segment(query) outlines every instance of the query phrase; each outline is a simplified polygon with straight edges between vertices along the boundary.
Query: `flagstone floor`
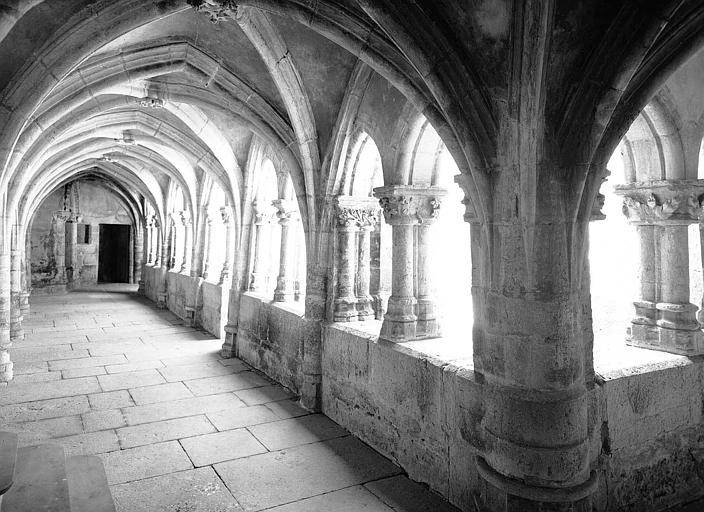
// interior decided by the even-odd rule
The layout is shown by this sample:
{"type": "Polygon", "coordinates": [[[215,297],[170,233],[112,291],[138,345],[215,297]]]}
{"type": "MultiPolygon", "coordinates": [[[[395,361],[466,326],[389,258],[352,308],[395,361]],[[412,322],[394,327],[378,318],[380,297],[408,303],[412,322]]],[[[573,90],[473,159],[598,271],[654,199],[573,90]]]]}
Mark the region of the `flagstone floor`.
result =
{"type": "Polygon", "coordinates": [[[433,493],[405,477],[402,470],[323,415],[310,414],[298,406],[291,393],[238,360],[219,358],[220,339],[186,326],[173,313],[156,309],[152,303],[135,294],[132,286],[112,285],[63,295],[32,297],[30,318],[25,319],[26,339],[12,348],[16,378],[0,392],[0,429],[19,432],[21,444],[61,443],[69,454],[97,454],[102,458],[118,512],[227,512],[234,511],[317,512],[411,512],[456,510],[433,493]]]}

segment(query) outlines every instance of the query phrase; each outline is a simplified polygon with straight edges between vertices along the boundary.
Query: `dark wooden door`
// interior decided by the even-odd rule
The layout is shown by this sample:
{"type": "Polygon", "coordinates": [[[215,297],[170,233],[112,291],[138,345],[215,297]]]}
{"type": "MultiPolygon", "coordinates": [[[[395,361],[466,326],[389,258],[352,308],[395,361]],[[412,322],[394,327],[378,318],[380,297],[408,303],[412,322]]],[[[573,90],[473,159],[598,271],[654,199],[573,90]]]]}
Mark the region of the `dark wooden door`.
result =
{"type": "Polygon", "coordinates": [[[107,283],[112,282],[125,283],[129,283],[129,272],[130,226],[126,225],[108,224],[100,224],[99,243],[98,282],[107,283]]]}

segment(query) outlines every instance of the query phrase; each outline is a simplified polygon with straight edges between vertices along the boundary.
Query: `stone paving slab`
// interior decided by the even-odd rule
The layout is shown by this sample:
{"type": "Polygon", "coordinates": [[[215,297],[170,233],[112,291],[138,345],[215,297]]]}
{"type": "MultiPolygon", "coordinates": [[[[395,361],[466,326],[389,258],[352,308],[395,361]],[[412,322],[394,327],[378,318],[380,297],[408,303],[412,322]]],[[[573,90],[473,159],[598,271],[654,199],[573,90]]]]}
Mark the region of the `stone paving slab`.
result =
{"type": "Polygon", "coordinates": [[[317,414],[251,426],[249,430],[268,450],[272,451],[349,435],[347,431],[323,415],[317,414]]]}
{"type": "MultiPolygon", "coordinates": [[[[372,494],[360,486],[356,486],[344,489],[301,500],[296,502],[272,508],[267,509],[267,512],[379,512],[400,512],[387,506],[372,494]]],[[[434,509],[427,509],[427,512],[435,512],[434,509]]]]}
{"type": "Polygon", "coordinates": [[[90,394],[102,391],[99,385],[96,377],[86,377],[82,378],[70,379],[52,382],[45,382],[21,384],[10,383],[0,394],[0,405],[4,405],[24,402],[28,402],[53,398],[90,394]]]}
{"type": "Polygon", "coordinates": [[[248,511],[256,511],[324,493],[341,489],[401,473],[400,469],[357,439],[350,436],[320,443],[316,443],[231,461],[214,465],[215,469],[243,508],[248,511]]]}
{"type": "Polygon", "coordinates": [[[103,431],[83,433],[66,437],[54,439],[50,442],[63,445],[67,456],[78,455],[94,455],[119,450],[120,448],[117,436],[115,432],[111,430],[103,430],[103,431]]]}
{"type": "MultiPolygon", "coordinates": [[[[196,396],[201,396],[231,391],[236,391],[258,387],[269,386],[270,382],[268,380],[256,373],[251,371],[244,371],[242,372],[193,380],[188,380],[184,382],[190,391],[196,396]]],[[[223,367],[228,369],[233,367],[223,367]]]]}
{"type": "Polygon", "coordinates": [[[106,375],[97,377],[99,383],[103,391],[111,391],[145,386],[164,383],[164,379],[158,371],[153,369],[106,375]]]}
{"type": "Polygon", "coordinates": [[[93,394],[88,396],[91,408],[95,410],[118,409],[124,407],[129,407],[134,405],[134,402],[128,390],[119,390],[93,394]]]}
{"type": "Polygon", "coordinates": [[[0,425],[21,433],[22,444],[50,443],[63,445],[69,454],[97,454],[104,462],[119,512],[211,512],[272,509],[281,512],[355,511],[388,512],[415,512],[420,509],[403,501],[404,492],[429,510],[446,511],[432,501],[438,496],[404,478],[393,479],[401,470],[322,415],[312,415],[296,403],[294,396],[240,360],[220,358],[221,341],[185,325],[172,313],[155,309],[151,303],[133,295],[96,291],[33,299],[28,328],[47,328],[30,335],[15,366],[17,379],[0,392],[0,425]]]}
{"type": "Polygon", "coordinates": [[[108,364],[119,364],[128,362],[123,355],[110,355],[112,356],[98,357],[91,357],[71,359],[56,361],[49,361],[49,367],[50,371],[65,370],[72,369],[93,367],[100,366],[104,366],[108,364]]]}
{"type": "Polygon", "coordinates": [[[246,429],[236,429],[193,437],[181,440],[181,444],[195,466],[199,467],[267,452],[266,448],[246,429]]]}
{"type": "Polygon", "coordinates": [[[144,405],[194,397],[193,393],[189,390],[183,382],[175,382],[171,383],[161,384],[156,385],[133,388],[128,391],[137,405],[144,405]]]}
{"type": "Polygon", "coordinates": [[[269,385],[269,386],[243,390],[235,392],[235,393],[243,402],[249,406],[269,403],[290,398],[294,395],[289,391],[282,387],[277,385],[269,385]]]}
{"type": "Polygon", "coordinates": [[[61,398],[37,401],[29,403],[13,404],[0,407],[0,424],[5,425],[11,423],[34,421],[56,417],[77,415],[89,411],[90,407],[88,399],[84,396],[76,396],[61,398]]]}
{"type": "Polygon", "coordinates": [[[124,409],[125,417],[129,425],[133,425],[207,413],[244,407],[244,403],[233,394],[227,393],[219,395],[211,395],[204,397],[199,397],[135,407],[124,409]]]}
{"type": "Polygon", "coordinates": [[[264,405],[258,405],[260,406],[242,407],[215,412],[210,412],[206,414],[210,421],[221,431],[240,428],[267,422],[276,421],[280,419],[276,414],[264,405]]]}
{"type": "Polygon", "coordinates": [[[193,468],[190,460],[177,441],[168,442],[111,452],[99,455],[104,463],[109,484],[123,483],[176,472],[193,468]]]}
{"type": "Polygon", "coordinates": [[[439,495],[432,492],[426,487],[412,481],[405,476],[401,475],[368,483],[363,486],[394,510],[400,510],[406,512],[424,512],[428,511],[439,512],[457,512],[457,509],[449,504],[439,495]]]}
{"type": "Polygon", "coordinates": [[[242,510],[210,466],[171,474],[112,486],[111,490],[116,506],[117,512],[238,512],[242,510]]]}
{"type": "Polygon", "coordinates": [[[204,415],[200,415],[132,426],[117,429],[117,432],[121,447],[128,448],[173,440],[215,432],[215,428],[207,419],[204,415]]]}
{"type": "Polygon", "coordinates": [[[121,410],[116,409],[114,410],[107,410],[91,411],[82,415],[82,419],[85,431],[90,432],[123,427],[127,425],[125,417],[121,410]]]}

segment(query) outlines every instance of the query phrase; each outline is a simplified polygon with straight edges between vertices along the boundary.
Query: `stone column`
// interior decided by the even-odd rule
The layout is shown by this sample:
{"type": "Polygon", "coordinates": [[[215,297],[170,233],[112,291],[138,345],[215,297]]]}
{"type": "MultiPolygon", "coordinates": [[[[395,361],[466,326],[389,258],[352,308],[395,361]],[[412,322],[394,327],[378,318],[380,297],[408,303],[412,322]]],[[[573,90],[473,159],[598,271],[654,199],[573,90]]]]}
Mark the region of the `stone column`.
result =
{"type": "Polygon", "coordinates": [[[387,311],[383,321],[380,337],[392,341],[401,341],[415,339],[417,332],[416,300],[414,286],[414,228],[423,216],[432,217],[439,204],[437,199],[444,192],[436,187],[418,186],[389,186],[374,189],[375,196],[379,198],[384,214],[386,222],[392,226],[393,249],[392,254],[392,293],[389,299],[387,311]]]}
{"type": "Polygon", "coordinates": [[[157,217],[153,215],[152,219],[151,240],[151,249],[152,263],[155,267],[160,265],[162,260],[161,257],[162,239],[160,235],[160,226],[157,217]]]}
{"type": "Polygon", "coordinates": [[[207,234],[208,226],[208,205],[201,205],[200,213],[201,211],[197,225],[198,229],[198,233],[196,246],[193,251],[193,261],[190,273],[191,277],[198,278],[203,278],[205,259],[209,251],[208,246],[207,234]]]}
{"type": "Polygon", "coordinates": [[[61,284],[66,284],[65,241],[66,223],[70,216],[70,212],[66,210],[61,210],[54,212],[52,220],[54,231],[54,250],[55,264],[57,273],[55,278],[55,282],[61,284]]]}
{"type": "Polygon", "coordinates": [[[696,318],[697,306],[690,303],[688,232],[688,225],[697,222],[704,217],[701,206],[697,198],[704,194],[704,180],[669,180],[665,181],[642,182],[616,186],[616,192],[624,197],[624,212],[630,223],[637,227],[640,241],[641,252],[640,273],[640,298],[634,302],[636,314],[627,333],[627,344],[681,354],[692,355],[704,353],[704,335],[696,318]]]}
{"type": "Polygon", "coordinates": [[[22,276],[21,268],[22,264],[22,255],[19,243],[19,231],[20,227],[15,225],[12,236],[11,257],[11,261],[10,290],[11,294],[10,325],[10,339],[13,344],[24,339],[25,336],[22,324],[23,318],[21,306],[22,276]]]}
{"type": "Polygon", "coordinates": [[[0,247],[0,387],[5,386],[13,377],[13,364],[10,359],[10,355],[9,350],[12,344],[10,332],[11,318],[11,257],[9,244],[9,240],[5,240],[5,248],[0,247]]]}
{"type": "Polygon", "coordinates": [[[184,239],[183,258],[179,272],[182,273],[189,274],[191,266],[192,259],[191,257],[193,249],[192,236],[192,220],[188,211],[185,210],[180,212],[180,218],[184,228],[184,239]]]}
{"type": "Polygon", "coordinates": [[[357,308],[357,298],[355,292],[357,253],[356,238],[359,227],[360,210],[355,208],[345,200],[350,198],[338,197],[336,201],[337,214],[336,231],[337,242],[335,258],[337,270],[336,274],[337,280],[335,294],[333,320],[340,322],[347,322],[359,319],[357,308]]]}
{"type": "MultiPolygon", "coordinates": [[[[157,307],[164,310],[167,306],[167,274],[168,270],[174,261],[169,259],[170,244],[165,243],[167,234],[162,232],[158,234],[161,246],[161,265],[160,269],[159,282],[157,286],[157,307]]],[[[171,226],[171,234],[174,230],[173,224],[171,226]]]]}
{"type": "Polygon", "coordinates": [[[133,269],[133,281],[138,284],[138,293],[143,294],[144,292],[143,270],[144,260],[144,236],[146,229],[146,225],[141,225],[139,221],[135,226],[134,246],[133,269]]]}
{"type": "Polygon", "coordinates": [[[173,216],[170,223],[169,239],[167,256],[168,254],[168,260],[167,269],[172,270],[176,265],[176,256],[177,240],[176,225],[173,216]]]}
{"type": "Polygon", "coordinates": [[[279,267],[279,273],[277,279],[277,283],[274,294],[274,301],[283,302],[293,300],[295,293],[294,285],[295,283],[295,271],[292,259],[295,254],[294,239],[293,235],[295,230],[293,225],[298,219],[294,203],[286,200],[277,200],[272,203],[277,209],[277,215],[281,229],[281,237],[279,267]]]}
{"type": "Polygon", "coordinates": [[[275,211],[271,205],[255,203],[253,203],[254,215],[254,256],[252,265],[252,269],[248,290],[255,292],[260,293],[265,291],[267,286],[266,265],[268,258],[268,254],[266,248],[266,241],[270,239],[270,235],[269,231],[272,219],[275,211]]]}
{"type": "Polygon", "coordinates": [[[233,223],[231,217],[231,211],[229,207],[221,207],[220,210],[222,221],[225,226],[226,235],[225,250],[226,252],[224,261],[220,276],[219,285],[224,285],[230,277],[231,273],[232,257],[233,248],[232,247],[232,235],[233,223]]]}
{"type": "Polygon", "coordinates": [[[441,331],[434,298],[432,297],[433,287],[431,276],[432,270],[430,252],[432,248],[431,232],[440,207],[440,198],[447,194],[444,190],[436,189],[435,198],[431,200],[429,209],[421,209],[419,216],[420,222],[416,231],[417,277],[417,325],[416,336],[426,338],[440,337],[441,331]]]}
{"type": "Polygon", "coordinates": [[[374,300],[370,292],[371,274],[371,233],[375,230],[379,213],[378,200],[371,198],[365,199],[360,202],[360,209],[357,261],[356,286],[356,294],[357,302],[356,307],[361,321],[375,319],[374,300]]]}
{"type": "Polygon", "coordinates": [[[21,313],[24,318],[28,318],[30,313],[30,305],[29,301],[31,286],[31,237],[29,232],[24,235],[24,245],[25,243],[24,253],[22,256],[21,273],[21,284],[20,303],[21,313]]]}
{"type": "Polygon", "coordinates": [[[204,211],[205,219],[205,226],[203,236],[203,248],[202,271],[201,275],[203,279],[207,279],[209,275],[210,256],[210,249],[212,226],[212,219],[209,214],[207,210],[204,211]]]}
{"type": "Polygon", "coordinates": [[[147,217],[146,222],[146,228],[145,237],[147,250],[146,253],[146,264],[150,265],[154,263],[154,238],[153,234],[154,220],[154,215],[147,217]]]}
{"type": "Polygon", "coordinates": [[[74,281],[78,278],[77,257],[77,228],[81,218],[75,214],[71,214],[66,221],[65,226],[65,257],[66,277],[67,283],[71,286],[74,281]]]}

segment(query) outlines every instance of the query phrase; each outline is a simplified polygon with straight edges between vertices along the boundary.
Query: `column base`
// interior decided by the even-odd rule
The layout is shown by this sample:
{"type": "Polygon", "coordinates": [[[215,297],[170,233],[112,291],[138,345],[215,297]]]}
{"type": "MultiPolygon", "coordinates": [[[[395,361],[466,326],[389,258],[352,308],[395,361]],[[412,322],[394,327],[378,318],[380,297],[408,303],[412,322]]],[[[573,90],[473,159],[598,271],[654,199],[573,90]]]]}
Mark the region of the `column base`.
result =
{"type": "Polygon", "coordinates": [[[417,310],[417,317],[416,338],[436,338],[441,336],[441,332],[440,323],[437,317],[435,305],[433,301],[429,299],[418,299],[417,310]]]}
{"type": "Polygon", "coordinates": [[[626,342],[629,345],[641,348],[656,350],[683,355],[700,355],[704,354],[704,334],[700,329],[692,330],[669,329],[661,326],[643,325],[634,323],[627,329],[626,342]]]}
{"type": "Polygon", "coordinates": [[[30,301],[29,303],[30,292],[20,292],[20,310],[23,318],[28,316],[30,312],[30,301]]]}
{"type": "Polygon", "coordinates": [[[286,278],[279,277],[277,280],[277,284],[276,288],[274,292],[274,302],[284,302],[293,301],[295,296],[294,281],[290,279],[286,278]]]}
{"type": "Polygon", "coordinates": [[[145,294],[145,281],[141,279],[138,282],[138,286],[137,293],[143,295],[145,294]]]}
{"type": "Polygon", "coordinates": [[[360,298],[357,299],[356,309],[358,313],[358,320],[363,321],[371,320],[375,318],[372,296],[360,298]]]}
{"type": "Polygon", "coordinates": [[[380,334],[380,338],[393,342],[408,341],[412,340],[416,338],[417,323],[417,317],[414,312],[417,303],[415,297],[410,297],[396,298],[392,295],[388,302],[388,310],[384,318],[380,334]]]}
{"type": "Polygon", "coordinates": [[[237,349],[236,345],[237,341],[237,326],[228,324],[224,327],[225,335],[225,340],[221,348],[220,354],[222,358],[227,359],[237,357],[237,349]]]}
{"type": "Polygon", "coordinates": [[[598,477],[596,472],[591,472],[586,482],[570,487],[543,487],[527,485],[524,481],[507,477],[497,472],[481,457],[477,457],[477,467],[479,475],[485,485],[482,486],[482,500],[485,510],[492,512],[534,512],[549,510],[562,510],[576,512],[588,512],[592,510],[591,496],[597,491],[598,477]]]}
{"type": "Polygon", "coordinates": [[[359,318],[359,314],[357,310],[357,298],[339,298],[335,300],[333,320],[336,322],[346,322],[357,321],[359,318]]]}
{"type": "Polygon", "coordinates": [[[159,309],[166,309],[167,307],[167,293],[157,293],[157,298],[156,307],[159,309]]]}

